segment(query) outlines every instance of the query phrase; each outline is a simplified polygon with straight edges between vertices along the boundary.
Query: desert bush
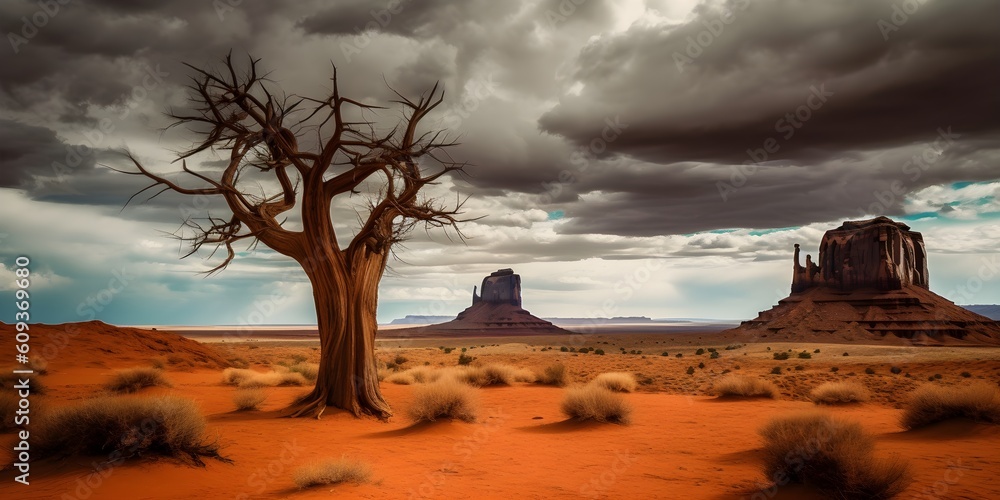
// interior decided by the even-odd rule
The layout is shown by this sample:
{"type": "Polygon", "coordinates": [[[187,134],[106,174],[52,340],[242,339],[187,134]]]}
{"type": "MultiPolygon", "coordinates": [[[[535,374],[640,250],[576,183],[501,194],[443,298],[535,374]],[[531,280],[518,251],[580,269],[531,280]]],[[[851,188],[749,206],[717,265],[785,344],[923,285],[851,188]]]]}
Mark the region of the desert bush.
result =
{"type": "Polygon", "coordinates": [[[294,354],[291,356],[292,362],[291,364],[296,364],[305,362],[308,358],[307,356],[300,354],[294,354]]]}
{"type": "Polygon", "coordinates": [[[901,368],[896,366],[892,366],[890,369],[890,372],[894,374],[898,374],[902,372],[902,370],[901,368]]]}
{"type": "Polygon", "coordinates": [[[203,465],[202,458],[207,457],[228,461],[219,455],[219,445],[205,440],[205,420],[192,400],[173,396],[137,397],[106,396],[87,400],[79,404],[63,407],[42,415],[32,430],[34,456],[41,458],[57,456],[94,455],[106,457],[111,463],[143,457],[171,457],[203,465]]]}
{"type": "Polygon", "coordinates": [[[813,389],[810,394],[810,399],[816,404],[824,404],[831,405],[846,404],[866,402],[870,399],[870,393],[863,385],[851,382],[827,382],[813,389]]]}
{"type": "Polygon", "coordinates": [[[267,397],[267,393],[263,390],[259,388],[239,388],[235,393],[233,397],[233,401],[238,411],[245,411],[258,410],[260,405],[267,397]]]}
{"type": "Polygon", "coordinates": [[[713,351],[710,355],[710,359],[717,359],[721,356],[720,355],[717,351],[713,351]]]}
{"type": "Polygon", "coordinates": [[[770,373],[774,375],[779,375],[782,373],[782,369],[780,366],[777,366],[773,367],[770,373]]]}
{"type": "Polygon", "coordinates": [[[460,354],[460,355],[458,359],[458,365],[465,366],[470,365],[475,358],[471,356],[464,354],[460,354]]]}
{"type": "Polygon", "coordinates": [[[803,359],[808,359],[812,358],[812,356],[809,352],[805,351],[801,351],[803,352],[798,353],[797,357],[803,359]]]}
{"type": "Polygon", "coordinates": [[[597,385],[616,392],[631,392],[636,389],[637,383],[634,377],[631,373],[623,372],[609,372],[602,373],[592,380],[591,384],[597,385]]]}
{"type": "MultiPolygon", "coordinates": [[[[245,358],[239,357],[233,357],[233,358],[226,359],[230,366],[234,368],[245,369],[249,367],[249,362],[245,358]]],[[[163,365],[158,366],[154,364],[154,367],[157,368],[162,369],[163,365]]]]}
{"type": "Polygon", "coordinates": [[[597,349],[592,352],[597,355],[605,355],[605,351],[602,349],[597,349]]]}
{"type": "Polygon", "coordinates": [[[471,385],[480,387],[498,385],[511,385],[516,382],[533,382],[535,378],[534,374],[529,370],[519,368],[503,364],[489,364],[479,367],[470,368],[460,375],[460,380],[471,385]]]}
{"type": "Polygon", "coordinates": [[[829,370],[834,373],[835,373],[839,371],[839,368],[835,366],[834,366],[829,370]]]}
{"type": "Polygon", "coordinates": [[[797,371],[802,371],[806,368],[802,365],[797,365],[793,368],[797,371]]]}
{"type": "Polygon", "coordinates": [[[632,409],[622,396],[600,385],[591,384],[586,386],[567,389],[565,397],[561,408],[563,413],[569,417],[578,420],[591,420],[602,422],[625,424],[629,423],[632,409]]]}
{"type": "Polygon", "coordinates": [[[301,373],[288,370],[282,371],[274,371],[263,373],[247,369],[228,368],[223,371],[223,383],[230,385],[235,385],[242,388],[253,388],[283,386],[301,386],[307,383],[306,379],[301,373]]]}
{"type": "Polygon", "coordinates": [[[695,355],[703,355],[705,352],[706,351],[702,348],[700,348],[696,350],[695,355]]]}
{"type": "MultiPolygon", "coordinates": [[[[397,354],[394,359],[394,363],[398,365],[400,365],[404,364],[409,360],[401,354],[397,354]]],[[[463,353],[465,349],[463,347],[463,353]]]]}
{"type": "Polygon", "coordinates": [[[870,367],[866,367],[865,372],[866,374],[871,375],[875,374],[876,373],[874,369],[870,367]]]}
{"type": "Polygon", "coordinates": [[[168,380],[163,376],[162,371],[151,367],[138,367],[129,369],[120,370],[115,373],[110,381],[105,384],[104,388],[115,393],[134,393],[144,388],[157,386],[166,387],[172,386],[168,380]]]}
{"type": "Polygon", "coordinates": [[[908,464],[899,458],[881,459],[874,455],[874,438],[857,423],[836,419],[829,415],[815,412],[776,418],[759,430],[764,442],[765,472],[768,478],[786,478],[790,481],[807,484],[831,497],[843,499],[888,499],[902,492],[911,481],[908,464]]]}
{"type": "Polygon", "coordinates": [[[685,372],[689,375],[693,375],[695,372],[696,371],[694,367],[692,366],[688,366],[685,372]]]}
{"type": "Polygon", "coordinates": [[[536,375],[536,383],[547,385],[562,386],[566,385],[567,381],[567,375],[565,366],[561,363],[555,363],[544,368],[543,372],[536,375]]]}
{"type": "Polygon", "coordinates": [[[662,352],[661,356],[665,357],[669,356],[669,353],[665,351],[663,352],[662,352]]]}
{"type": "Polygon", "coordinates": [[[702,362],[701,361],[698,365],[699,370],[700,369],[704,369],[705,368],[705,364],[702,362]]]}
{"type": "Polygon", "coordinates": [[[967,371],[964,371],[960,373],[960,376],[964,378],[971,378],[972,376],[972,374],[971,373],[967,371]]]}
{"type": "Polygon", "coordinates": [[[773,359],[778,360],[786,360],[790,357],[788,353],[786,352],[777,352],[773,353],[773,359]]]}
{"type": "Polygon", "coordinates": [[[1000,424],[1000,390],[990,383],[981,382],[962,387],[942,387],[927,385],[920,387],[910,394],[900,421],[905,429],[913,429],[927,426],[950,419],[963,418],[983,423],[1000,424]]]}
{"type": "Polygon", "coordinates": [[[338,460],[330,460],[311,464],[297,468],[293,474],[293,481],[301,489],[314,486],[338,484],[348,482],[359,484],[369,482],[372,474],[371,468],[368,464],[343,457],[338,460]]]}
{"type": "Polygon", "coordinates": [[[453,378],[444,377],[435,382],[417,387],[414,391],[413,402],[407,411],[409,416],[414,422],[433,421],[442,418],[448,418],[461,420],[474,423],[478,409],[478,402],[474,389],[453,378]]]}
{"type": "Polygon", "coordinates": [[[315,363],[300,362],[287,368],[291,372],[301,374],[307,381],[315,381],[318,377],[319,365],[315,363]]]}
{"type": "Polygon", "coordinates": [[[560,349],[561,352],[567,352],[569,351],[568,347],[564,346],[563,345],[560,349]]]}
{"type": "Polygon", "coordinates": [[[777,398],[780,393],[777,387],[770,381],[742,375],[731,374],[722,377],[713,383],[712,389],[712,393],[720,397],[756,397],[777,398]]]}

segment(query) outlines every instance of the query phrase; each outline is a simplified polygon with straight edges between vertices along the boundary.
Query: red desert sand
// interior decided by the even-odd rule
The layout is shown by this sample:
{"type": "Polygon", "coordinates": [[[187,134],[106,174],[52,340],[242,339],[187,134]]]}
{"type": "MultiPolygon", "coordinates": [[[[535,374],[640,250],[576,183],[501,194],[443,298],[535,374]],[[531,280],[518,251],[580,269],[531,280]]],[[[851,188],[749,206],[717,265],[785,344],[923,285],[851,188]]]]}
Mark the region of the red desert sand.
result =
{"type": "MultiPolygon", "coordinates": [[[[395,414],[387,423],[329,410],[321,420],[280,418],[281,410],[307,389],[295,386],[264,387],[267,396],[256,410],[237,411],[233,398],[239,388],[222,383],[224,366],[246,366],[257,372],[284,371],[284,366],[318,361],[318,342],[251,342],[203,344],[172,334],[89,322],[69,326],[73,334],[63,338],[67,326],[33,326],[35,350],[55,352],[41,381],[47,392],[31,397],[39,412],[74,405],[106,393],[104,386],[118,369],[158,365],[173,387],[147,387],[125,398],[173,395],[194,400],[207,421],[206,437],[221,446],[220,454],[232,462],[206,458],[204,467],[167,458],[141,460],[107,467],[102,456],[44,460],[32,465],[30,489],[16,489],[10,465],[2,471],[0,498],[135,498],[200,498],[578,498],[820,498],[806,487],[790,485],[769,491],[773,481],[764,477],[759,429],[776,417],[816,408],[808,394],[823,382],[846,380],[863,385],[872,393],[869,403],[821,408],[839,417],[860,422],[875,438],[879,456],[899,455],[909,461],[914,480],[899,498],[1000,498],[1000,427],[957,420],[908,432],[899,423],[907,394],[921,385],[962,386],[978,381],[995,385],[1000,376],[1000,351],[983,347],[941,347],[873,346],[796,342],[741,344],[727,334],[611,334],[491,339],[389,339],[378,342],[378,359],[385,373],[420,366],[453,374],[463,347],[475,366],[496,362],[539,372],[558,362],[566,366],[567,388],[523,382],[475,389],[479,408],[474,422],[442,420],[412,424],[406,413],[420,384],[400,385],[382,381],[382,389],[395,414]],[[568,421],[559,408],[568,388],[585,384],[605,372],[632,372],[639,388],[622,396],[632,408],[629,425],[568,421]],[[726,372],[770,380],[781,392],[777,399],[719,399],[711,395],[712,383],[726,372]],[[298,472],[340,461],[370,473],[365,479],[300,489],[295,483],[298,472]],[[583,346],[604,350],[605,355],[578,352],[583,346]],[[788,360],[775,360],[774,353],[792,350],[788,360]]],[[[12,349],[13,327],[4,324],[2,349],[12,349]]],[[[11,450],[17,436],[9,430],[0,436],[4,449],[11,450]]]]}

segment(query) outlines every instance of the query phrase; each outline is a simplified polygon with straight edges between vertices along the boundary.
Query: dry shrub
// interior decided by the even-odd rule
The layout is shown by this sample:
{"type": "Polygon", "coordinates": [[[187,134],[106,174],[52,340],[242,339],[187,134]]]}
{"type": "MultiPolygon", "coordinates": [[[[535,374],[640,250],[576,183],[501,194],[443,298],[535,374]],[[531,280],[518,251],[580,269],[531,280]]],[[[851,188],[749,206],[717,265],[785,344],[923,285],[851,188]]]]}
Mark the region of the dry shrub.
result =
{"type": "Polygon", "coordinates": [[[587,386],[571,388],[566,390],[566,394],[561,408],[563,413],[569,417],[579,420],[590,420],[623,424],[629,424],[632,409],[623,396],[600,385],[587,385],[587,386]]]}
{"type": "Polygon", "coordinates": [[[748,376],[733,374],[728,374],[715,381],[712,387],[712,393],[720,397],[754,397],[777,398],[781,392],[778,389],[771,381],[748,376]]]}
{"type": "Polygon", "coordinates": [[[287,368],[290,372],[299,373],[308,381],[315,381],[318,377],[319,365],[315,363],[300,362],[287,368]]]}
{"type": "Polygon", "coordinates": [[[260,406],[267,397],[267,393],[263,390],[258,388],[239,388],[235,393],[233,397],[233,401],[238,411],[245,411],[258,410],[260,406]]]}
{"type": "Polygon", "coordinates": [[[806,484],[833,498],[848,499],[888,499],[902,492],[911,481],[908,463],[898,457],[881,459],[874,455],[874,438],[864,430],[859,423],[841,420],[821,412],[807,412],[773,419],[759,431],[764,440],[764,471],[767,477],[780,484],[786,481],[806,484]]]}
{"type": "Polygon", "coordinates": [[[478,409],[478,401],[474,390],[460,381],[450,378],[443,378],[435,382],[417,387],[413,392],[414,400],[408,411],[410,418],[415,422],[434,421],[440,418],[457,419],[474,423],[478,409]]]}
{"type": "Polygon", "coordinates": [[[536,383],[547,385],[552,385],[561,387],[567,385],[567,375],[565,366],[561,363],[555,363],[544,368],[543,372],[536,375],[536,383]]]}
{"type": "Polygon", "coordinates": [[[170,383],[163,375],[162,371],[151,367],[137,367],[134,368],[117,371],[109,382],[104,385],[104,388],[115,393],[134,393],[144,388],[157,386],[164,387],[173,387],[170,383]]]}
{"type": "Polygon", "coordinates": [[[851,382],[827,382],[813,389],[810,394],[810,399],[816,404],[823,404],[832,405],[858,403],[867,402],[870,398],[870,393],[867,388],[860,384],[851,382]]]}
{"type": "Polygon", "coordinates": [[[240,357],[235,357],[227,359],[227,361],[231,367],[240,369],[244,369],[248,368],[250,364],[249,361],[244,358],[240,357]]]}
{"type": "Polygon", "coordinates": [[[238,385],[242,382],[255,376],[257,372],[248,369],[234,368],[226,368],[223,372],[223,383],[229,385],[238,385]]]}
{"type": "Polygon", "coordinates": [[[308,383],[301,373],[288,371],[274,371],[262,373],[247,369],[228,368],[223,371],[223,383],[230,385],[235,385],[241,388],[253,388],[283,386],[301,386],[308,383]]]}
{"type": "Polygon", "coordinates": [[[533,382],[535,378],[534,374],[529,370],[516,367],[504,364],[488,364],[480,367],[469,367],[460,373],[460,380],[471,385],[480,387],[498,385],[511,385],[516,382],[533,382]]]}
{"type": "Polygon", "coordinates": [[[591,384],[603,387],[609,390],[617,392],[631,392],[635,390],[637,386],[637,382],[631,373],[621,372],[608,372],[599,374],[596,378],[591,381],[591,384]]]}
{"type": "Polygon", "coordinates": [[[227,461],[218,454],[219,445],[205,441],[205,421],[196,404],[191,400],[173,396],[143,397],[104,396],[88,400],[76,405],[58,408],[49,413],[43,413],[41,419],[32,422],[33,451],[38,458],[57,456],[92,455],[105,457],[111,463],[142,457],[172,457],[203,465],[202,458],[209,457],[227,461]]]}
{"type": "Polygon", "coordinates": [[[347,482],[364,483],[369,481],[372,473],[371,468],[368,464],[343,457],[338,460],[330,460],[311,464],[298,468],[293,475],[293,479],[296,485],[301,489],[319,485],[327,485],[347,482]]]}
{"type": "Polygon", "coordinates": [[[150,363],[152,367],[161,370],[165,368],[167,364],[166,358],[162,356],[151,358],[150,363]]]}
{"type": "Polygon", "coordinates": [[[994,385],[984,382],[981,382],[962,387],[943,387],[932,385],[925,385],[912,392],[901,416],[902,426],[907,429],[919,428],[951,419],[962,418],[984,423],[1000,424],[1000,390],[994,385]]]}
{"type": "Polygon", "coordinates": [[[442,374],[428,366],[419,366],[400,372],[391,373],[384,378],[388,382],[401,385],[408,385],[416,383],[427,383],[436,381],[442,374]]]}

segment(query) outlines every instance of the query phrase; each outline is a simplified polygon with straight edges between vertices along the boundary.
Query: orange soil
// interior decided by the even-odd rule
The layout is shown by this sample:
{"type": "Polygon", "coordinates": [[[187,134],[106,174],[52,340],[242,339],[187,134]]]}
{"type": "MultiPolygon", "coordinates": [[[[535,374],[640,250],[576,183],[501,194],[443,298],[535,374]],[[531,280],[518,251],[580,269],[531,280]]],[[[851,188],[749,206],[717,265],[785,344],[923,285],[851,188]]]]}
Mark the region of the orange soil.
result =
{"type": "MultiPolygon", "coordinates": [[[[747,498],[766,485],[760,470],[758,429],[771,418],[792,411],[816,408],[801,395],[826,378],[846,379],[848,370],[875,391],[892,392],[927,382],[927,373],[942,373],[941,384],[962,384],[961,371],[970,371],[973,379],[998,380],[1000,351],[976,348],[924,349],[814,344],[787,345],[796,350],[822,348],[812,359],[774,361],[763,344],[722,352],[720,360],[692,354],[696,346],[670,346],[671,357],[611,354],[612,342],[633,349],[664,338],[656,335],[608,336],[587,337],[610,353],[602,356],[539,350],[546,343],[487,345],[473,339],[434,341],[429,345],[475,346],[476,363],[498,361],[536,369],[556,361],[565,362],[573,379],[582,382],[603,371],[626,370],[656,379],[625,398],[634,406],[631,426],[567,423],[559,410],[563,389],[526,384],[477,390],[482,408],[478,423],[442,422],[412,426],[404,417],[414,387],[383,383],[384,394],[398,415],[386,423],[330,411],[322,420],[277,418],[277,412],[305,388],[273,387],[260,412],[234,412],[231,400],[234,388],[220,384],[221,370],[169,366],[166,375],[175,387],[148,389],[136,396],[173,393],[197,400],[207,418],[210,436],[217,437],[232,465],[210,460],[204,469],[164,460],[117,466],[102,476],[89,473],[94,457],[33,464],[30,487],[15,483],[9,467],[0,474],[0,498],[325,498],[333,495],[349,498],[747,498]],[[806,369],[770,376],[787,392],[783,400],[718,401],[700,394],[724,366],[732,366],[741,363],[740,373],[765,376],[773,365],[806,365],[806,369]],[[292,481],[292,471],[303,464],[344,455],[371,463],[374,471],[373,483],[297,490],[292,481]],[[915,373],[911,379],[888,373],[888,366],[898,364],[915,373]],[[707,365],[691,377],[683,369],[700,361],[707,365]],[[877,375],[864,375],[866,366],[878,366],[877,375]],[[840,365],[838,374],[828,372],[831,365],[840,365]]],[[[897,423],[900,411],[893,407],[903,394],[894,394],[865,405],[827,410],[857,420],[878,436],[878,453],[897,453],[910,460],[916,480],[900,498],[1000,498],[1000,427],[953,424],[918,432],[902,432],[897,423]]],[[[68,347],[42,378],[49,392],[37,398],[53,406],[75,403],[98,394],[111,369],[134,366],[150,353],[100,358],[107,367],[89,366],[68,347]]],[[[204,345],[221,353],[219,358],[245,359],[262,371],[261,362],[287,362],[295,353],[316,360],[315,344],[204,345]]],[[[422,364],[453,366],[458,352],[447,354],[417,342],[401,348],[385,342],[380,350],[380,360],[408,357],[402,368],[422,364]]],[[[814,498],[813,493],[791,485],[757,498],[814,498]]],[[[0,435],[0,447],[11,450],[14,438],[11,433],[0,435]]],[[[786,349],[785,345],[771,344],[772,350],[786,349]]]]}

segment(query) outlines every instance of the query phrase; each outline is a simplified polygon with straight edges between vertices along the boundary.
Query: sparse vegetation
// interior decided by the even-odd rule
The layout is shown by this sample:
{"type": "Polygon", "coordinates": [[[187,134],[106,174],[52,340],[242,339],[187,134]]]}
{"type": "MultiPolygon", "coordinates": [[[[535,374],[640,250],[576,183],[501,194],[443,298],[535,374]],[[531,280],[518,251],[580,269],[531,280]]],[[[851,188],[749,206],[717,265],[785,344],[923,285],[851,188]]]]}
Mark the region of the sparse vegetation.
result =
{"type": "Polygon", "coordinates": [[[775,375],[779,375],[782,373],[782,369],[780,366],[777,366],[773,367],[770,373],[775,375]]]}
{"type": "Polygon", "coordinates": [[[223,383],[230,385],[235,385],[242,388],[285,386],[301,386],[307,383],[305,378],[300,372],[286,371],[274,371],[263,373],[247,369],[228,368],[223,371],[223,383]]]}
{"type": "Polygon", "coordinates": [[[971,373],[967,371],[962,371],[964,372],[961,372],[960,376],[964,378],[971,378],[972,376],[972,374],[971,373]]]}
{"type": "Polygon", "coordinates": [[[115,393],[134,393],[144,388],[159,386],[162,387],[171,387],[170,382],[163,376],[162,371],[151,367],[138,367],[129,369],[120,370],[115,373],[110,381],[104,385],[104,388],[115,393]]]}
{"type": "Polygon", "coordinates": [[[888,499],[902,492],[911,481],[908,464],[900,458],[880,459],[874,455],[874,438],[863,430],[859,423],[840,420],[818,411],[776,418],[761,429],[760,434],[764,439],[765,473],[768,478],[786,478],[792,482],[805,483],[831,497],[843,499],[888,499]]]}
{"type": "Polygon", "coordinates": [[[461,380],[471,385],[476,386],[511,385],[516,382],[533,382],[535,378],[534,374],[529,370],[519,368],[503,364],[490,364],[479,367],[471,367],[461,374],[461,380]]]}
{"type": "Polygon", "coordinates": [[[693,366],[689,366],[686,370],[686,372],[688,375],[692,375],[695,373],[695,369],[693,366]]]}
{"type": "Polygon", "coordinates": [[[606,372],[598,375],[590,384],[597,385],[616,392],[631,392],[636,389],[637,383],[634,376],[630,373],[622,372],[606,372]]]}
{"type": "Polygon", "coordinates": [[[803,351],[797,354],[798,358],[805,359],[811,359],[812,355],[808,352],[807,351],[803,351]]]}
{"type": "Polygon", "coordinates": [[[94,455],[105,457],[112,463],[144,457],[172,457],[204,465],[201,459],[206,457],[229,461],[219,456],[219,444],[205,441],[205,421],[194,401],[174,396],[139,397],[105,396],[87,400],[75,405],[59,408],[42,416],[38,421],[32,421],[33,453],[40,458],[57,456],[94,455]]]}
{"type": "Polygon", "coordinates": [[[834,373],[835,373],[839,371],[839,368],[835,366],[834,366],[829,370],[834,373]]]}
{"type": "Polygon", "coordinates": [[[299,363],[293,365],[288,368],[290,372],[301,374],[307,381],[313,382],[318,378],[319,365],[314,363],[299,362],[299,363]]]}
{"type": "Polygon", "coordinates": [[[591,384],[586,386],[567,389],[561,408],[563,413],[570,418],[583,421],[590,420],[601,422],[624,424],[629,424],[632,409],[623,396],[599,385],[591,384]]]}
{"type": "Polygon", "coordinates": [[[546,367],[540,374],[536,375],[536,383],[547,385],[564,386],[567,382],[567,374],[565,366],[561,363],[556,363],[546,367]]]}
{"type": "Polygon", "coordinates": [[[875,374],[875,370],[874,369],[870,367],[866,367],[865,372],[866,374],[871,375],[875,374]]]}
{"type": "Polygon", "coordinates": [[[233,397],[233,402],[238,411],[248,411],[257,410],[267,397],[267,393],[263,390],[259,388],[242,388],[237,389],[233,397]]]}
{"type": "Polygon", "coordinates": [[[717,359],[721,356],[720,355],[717,351],[713,351],[710,355],[710,359],[717,359]]]}
{"type": "Polygon", "coordinates": [[[870,399],[870,392],[863,386],[859,384],[851,382],[828,382],[822,384],[811,391],[810,395],[810,399],[816,404],[836,405],[866,402],[870,399]]]}
{"type": "Polygon", "coordinates": [[[779,396],[780,392],[776,386],[770,381],[747,376],[730,374],[722,377],[713,383],[712,389],[712,393],[720,397],[735,397],[748,398],[753,397],[776,398],[779,396]]]}
{"type": "Polygon", "coordinates": [[[372,473],[371,467],[365,463],[343,457],[338,460],[331,460],[310,464],[296,469],[293,475],[293,482],[301,489],[322,485],[330,485],[348,482],[361,484],[370,481],[372,473]]]}
{"type": "Polygon", "coordinates": [[[434,421],[444,418],[448,418],[471,422],[475,421],[478,409],[478,403],[474,389],[452,378],[445,377],[429,384],[419,386],[414,390],[413,401],[407,412],[413,422],[434,421]]]}
{"type": "Polygon", "coordinates": [[[898,374],[902,372],[902,370],[900,367],[896,366],[892,366],[889,371],[893,374],[898,374]]]}
{"type": "Polygon", "coordinates": [[[702,348],[700,348],[696,350],[695,355],[703,355],[705,352],[706,351],[702,348]]]}
{"type": "Polygon", "coordinates": [[[458,362],[457,360],[458,365],[465,366],[470,365],[475,358],[472,356],[467,355],[463,353],[459,355],[458,362]]]}
{"type": "Polygon", "coordinates": [[[790,355],[786,352],[777,352],[773,353],[773,359],[776,360],[785,360],[789,359],[790,355]]]}
{"type": "Polygon", "coordinates": [[[994,384],[979,382],[968,386],[958,387],[942,387],[926,385],[917,389],[910,395],[901,418],[902,426],[907,429],[915,429],[952,419],[961,418],[983,423],[1000,424],[1000,391],[994,384]]]}

